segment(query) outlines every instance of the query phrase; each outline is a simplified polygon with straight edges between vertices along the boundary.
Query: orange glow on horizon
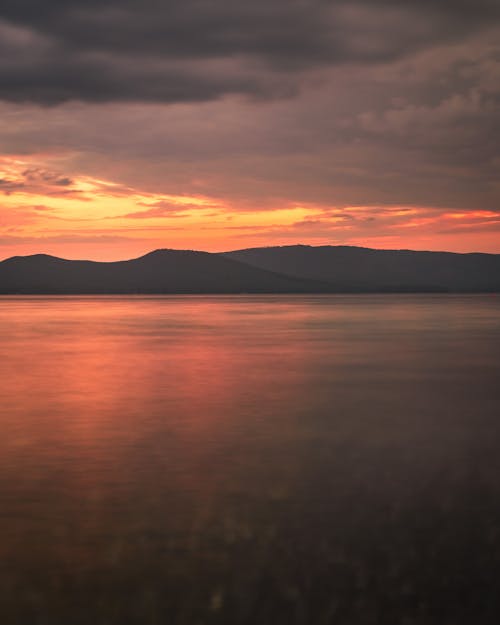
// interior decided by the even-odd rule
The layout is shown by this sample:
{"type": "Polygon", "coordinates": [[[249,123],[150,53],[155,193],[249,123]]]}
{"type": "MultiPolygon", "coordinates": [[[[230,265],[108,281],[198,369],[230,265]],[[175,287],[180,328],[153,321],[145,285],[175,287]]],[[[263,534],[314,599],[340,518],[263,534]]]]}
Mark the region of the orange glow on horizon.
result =
{"type": "Polygon", "coordinates": [[[137,256],[157,248],[176,248],[221,251],[258,246],[299,244],[324,245],[356,245],[382,248],[444,250],[463,252],[478,251],[500,253],[500,214],[487,210],[464,210],[408,206],[337,206],[281,200],[261,210],[218,198],[189,194],[182,195],[148,192],[105,179],[81,175],[68,175],[49,170],[28,159],[2,157],[0,161],[0,225],[1,259],[16,255],[48,253],[68,258],[86,258],[98,260],[119,260],[137,256]]]}

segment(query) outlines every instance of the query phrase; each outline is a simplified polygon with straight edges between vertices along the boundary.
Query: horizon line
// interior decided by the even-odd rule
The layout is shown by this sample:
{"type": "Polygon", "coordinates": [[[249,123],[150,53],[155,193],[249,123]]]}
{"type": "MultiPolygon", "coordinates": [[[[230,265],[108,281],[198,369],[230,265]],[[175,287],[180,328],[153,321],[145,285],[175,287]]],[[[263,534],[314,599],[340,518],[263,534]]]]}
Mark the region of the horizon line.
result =
{"type": "Polygon", "coordinates": [[[366,250],[380,252],[407,252],[416,253],[449,254],[462,256],[473,255],[500,256],[500,253],[476,251],[466,252],[460,252],[445,250],[431,250],[427,249],[419,250],[407,248],[378,248],[361,245],[334,244],[316,245],[297,243],[298,244],[280,245],[267,245],[233,249],[222,251],[209,251],[190,248],[156,248],[137,256],[113,260],[97,260],[89,258],[66,258],[43,252],[35,252],[31,254],[16,254],[0,259],[0,263],[17,258],[47,257],[70,262],[92,262],[109,264],[119,262],[125,262],[140,259],[152,254],[163,251],[200,253],[214,255],[218,255],[251,250],[255,250],[293,248],[311,248],[315,249],[326,248],[344,248],[366,250]]]}

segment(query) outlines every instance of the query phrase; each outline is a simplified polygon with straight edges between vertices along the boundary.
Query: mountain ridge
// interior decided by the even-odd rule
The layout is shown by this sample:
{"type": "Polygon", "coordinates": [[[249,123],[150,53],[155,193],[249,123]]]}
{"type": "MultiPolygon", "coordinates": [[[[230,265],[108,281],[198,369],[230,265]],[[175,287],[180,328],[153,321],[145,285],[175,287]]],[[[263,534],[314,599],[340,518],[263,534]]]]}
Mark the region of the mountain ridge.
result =
{"type": "Polygon", "coordinates": [[[500,255],[477,252],[468,253],[404,250],[382,250],[353,246],[317,246],[293,245],[243,249],[225,253],[225,256],[262,268],[306,279],[314,279],[334,285],[338,291],[375,292],[398,291],[461,292],[500,291],[500,255]]]}
{"type": "Polygon", "coordinates": [[[296,245],[257,247],[218,253],[195,250],[157,249],[135,258],[117,261],[70,260],[43,253],[10,257],[0,262],[0,294],[82,294],[173,293],[308,293],[405,292],[500,292],[500,254],[477,252],[466,253],[406,250],[384,250],[355,246],[314,246],[300,244],[296,245]]]}
{"type": "Polygon", "coordinates": [[[106,262],[82,260],[69,260],[42,254],[13,257],[0,262],[0,294],[120,294],[135,293],[142,294],[195,293],[276,293],[324,291],[328,288],[296,277],[284,276],[215,254],[200,251],[163,249],[156,250],[134,259],[106,262]]]}

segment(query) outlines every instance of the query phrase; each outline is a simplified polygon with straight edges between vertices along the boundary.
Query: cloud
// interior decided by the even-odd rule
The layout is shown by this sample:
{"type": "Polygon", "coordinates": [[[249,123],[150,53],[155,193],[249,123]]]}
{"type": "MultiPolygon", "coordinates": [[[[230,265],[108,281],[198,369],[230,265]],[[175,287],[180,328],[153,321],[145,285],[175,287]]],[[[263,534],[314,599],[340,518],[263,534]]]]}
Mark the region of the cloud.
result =
{"type": "Polygon", "coordinates": [[[477,0],[473,3],[462,0],[408,0],[401,2],[390,0],[327,1],[323,0],[256,0],[249,2],[230,0],[99,0],[59,0],[55,2],[24,0],[3,2],[0,11],[0,98],[9,101],[54,104],[72,100],[95,102],[120,101],[195,102],[214,100],[228,94],[241,94],[257,98],[293,96],[299,90],[305,73],[329,65],[363,64],[372,65],[396,60],[439,43],[456,41],[489,27],[500,15],[500,5],[494,0],[477,0]]]}
{"type": "Polygon", "coordinates": [[[15,193],[32,194],[38,195],[41,194],[48,197],[69,197],[75,199],[84,200],[86,199],[80,190],[74,187],[74,180],[69,177],[53,171],[40,167],[31,167],[23,169],[19,162],[11,161],[8,159],[0,159],[0,191],[7,195],[15,193]]]}
{"type": "MultiPolygon", "coordinates": [[[[106,244],[121,243],[125,241],[130,241],[131,237],[122,236],[120,235],[92,233],[87,235],[73,234],[65,234],[58,235],[35,236],[17,235],[0,235],[0,245],[11,246],[15,246],[21,244],[31,244],[42,245],[48,243],[55,243],[60,244],[64,243],[75,244],[90,244],[102,243],[106,244]]],[[[134,239],[137,241],[145,241],[142,239],[134,239]]]]}
{"type": "Polygon", "coordinates": [[[19,182],[8,178],[0,178],[0,191],[6,194],[9,194],[23,189],[25,185],[23,182],[19,182]]]}
{"type": "MultiPolygon", "coordinates": [[[[182,217],[190,207],[188,206],[181,208],[177,205],[170,204],[172,205],[167,205],[157,206],[146,210],[136,211],[113,217],[115,219],[127,218],[128,219],[144,219],[170,217],[182,217]]],[[[200,208],[194,206],[191,208],[200,208]]]]}
{"type": "Polygon", "coordinates": [[[60,174],[42,169],[42,168],[35,167],[26,169],[21,173],[27,183],[32,183],[36,184],[41,183],[51,186],[64,187],[73,185],[73,181],[69,177],[61,176],[60,174]]]}
{"type": "MultiPolygon", "coordinates": [[[[0,8],[0,150],[16,166],[4,167],[0,155],[0,198],[4,215],[15,201],[55,205],[58,217],[87,219],[80,228],[127,226],[127,231],[141,231],[191,247],[229,249],[228,237],[259,234],[264,245],[282,240],[334,242],[406,238],[408,247],[427,247],[433,232],[462,240],[452,249],[475,249],[474,232],[492,232],[484,248],[498,249],[496,214],[500,214],[500,161],[498,134],[500,123],[500,4],[496,1],[434,0],[269,0],[243,3],[235,0],[137,1],[7,0],[0,8]],[[302,220],[285,214],[296,207],[314,207],[302,220]],[[471,221],[441,215],[460,211],[472,214],[471,221]]],[[[36,227],[52,229],[52,220],[42,223],[40,210],[36,227]]]]}
{"type": "MultiPolygon", "coordinates": [[[[164,106],[152,103],[64,104],[54,108],[41,108],[34,105],[0,104],[1,150],[17,153],[43,153],[38,162],[46,162],[45,169],[59,171],[59,178],[73,178],[75,173],[116,182],[105,193],[128,196],[133,188],[151,194],[215,198],[233,211],[278,209],[292,202],[328,204],[337,206],[370,205],[376,210],[383,205],[405,205],[498,210],[500,205],[498,130],[500,123],[500,39],[482,34],[463,43],[432,48],[392,63],[378,66],[339,66],[322,70],[321,81],[312,83],[293,99],[252,102],[234,98],[213,102],[164,106]]],[[[133,218],[148,217],[145,211],[121,210],[121,214],[140,213],[133,218]]],[[[71,187],[52,187],[51,192],[69,191],[71,187]]],[[[163,211],[153,211],[148,216],[160,216],[163,211]]],[[[171,214],[172,207],[165,206],[165,215],[171,214]]]]}

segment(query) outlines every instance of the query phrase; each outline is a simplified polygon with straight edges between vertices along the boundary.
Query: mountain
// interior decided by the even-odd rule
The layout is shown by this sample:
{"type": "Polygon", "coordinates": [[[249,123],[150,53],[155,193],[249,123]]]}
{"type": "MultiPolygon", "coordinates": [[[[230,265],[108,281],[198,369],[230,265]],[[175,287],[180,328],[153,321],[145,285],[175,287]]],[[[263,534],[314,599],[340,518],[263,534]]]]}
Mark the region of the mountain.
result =
{"type": "Polygon", "coordinates": [[[479,253],[461,254],[445,252],[427,252],[403,250],[382,250],[345,246],[318,246],[294,245],[290,246],[246,249],[225,253],[225,257],[247,263],[255,267],[309,280],[315,280],[330,284],[331,291],[341,292],[410,292],[418,291],[441,292],[500,292],[500,255],[479,253]]]}
{"type": "Polygon", "coordinates": [[[114,262],[72,261],[41,254],[22,257],[13,257],[0,263],[0,294],[28,294],[225,293],[311,293],[338,292],[500,292],[500,255],[480,254],[458,254],[443,252],[419,252],[404,250],[377,250],[365,248],[341,246],[327,246],[315,247],[299,245],[291,246],[247,249],[218,254],[194,251],[174,250],[157,250],[136,259],[114,262]]]}
{"type": "Polygon", "coordinates": [[[257,268],[223,256],[204,252],[176,250],[158,250],[136,259],[116,262],[72,261],[42,254],[12,257],[0,263],[0,294],[80,294],[161,293],[284,293],[321,291],[328,288],[323,285],[257,268]]]}

